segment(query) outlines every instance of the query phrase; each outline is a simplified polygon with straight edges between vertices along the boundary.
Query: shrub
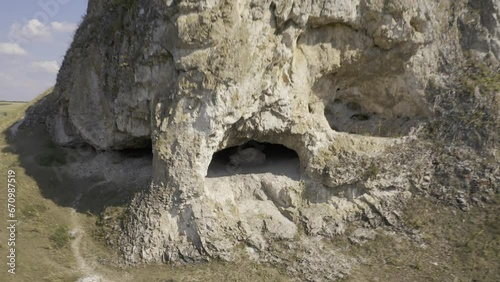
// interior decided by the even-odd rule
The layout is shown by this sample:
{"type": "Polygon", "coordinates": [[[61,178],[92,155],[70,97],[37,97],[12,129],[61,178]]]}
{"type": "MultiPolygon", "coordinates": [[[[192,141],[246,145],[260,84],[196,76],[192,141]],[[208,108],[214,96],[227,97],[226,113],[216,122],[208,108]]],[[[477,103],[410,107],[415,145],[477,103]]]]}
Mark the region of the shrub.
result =
{"type": "Polygon", "coordinates": [[[368,179],[372,179],[376,178],[376,176],[380,173],[380,169],[379,168],[376,164],[372,163],[365,172],[365,178],[368,179]]]}
{"type": "Polygon", "coordinates": [[[449,85],[444,88],[437,86],[432,83],[428,85],[427,91],[429,104],[433,104],[435,119],[428,123],[423,132],[431,139],[441,142],[444,145],[467,145],[480,150],[488,148],[493,148],[497,147],[500,141],[500,136],[498,130],[500,123],[497,93],[500,91],[500,74],[498,70],[494,70],[481,63],[469,58],[469,65],[467,69],[461,72],[457,73],[456,77],[450,79],[449,85]]]}
{"type": "Polygon", "coordinates": [[[113,6],[116,6],[121,7],[126,10],[129,10],[133,8],[136,4],[136,0],[113,0],[112,3],[113,6]]]}
{"type": "Polygon", "coordinates": [[[64,225],[60,225],[55,229],[53,233],[49,238],[55,248],[59,249],[65,247],[70,240],[69,229],[68,227],[64,225]]]}

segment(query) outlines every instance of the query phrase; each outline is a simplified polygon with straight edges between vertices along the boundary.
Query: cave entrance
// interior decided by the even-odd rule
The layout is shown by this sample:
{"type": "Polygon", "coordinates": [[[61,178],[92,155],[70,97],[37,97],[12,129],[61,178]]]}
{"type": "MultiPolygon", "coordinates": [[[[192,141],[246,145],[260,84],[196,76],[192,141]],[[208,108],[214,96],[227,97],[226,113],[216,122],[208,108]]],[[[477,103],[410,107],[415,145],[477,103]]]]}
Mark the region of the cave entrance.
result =
{"type": "Polygon", "coordinates": [[[256,174],[269,173],[279,175],[287,176],[293,179],[300,179],[300,162],[298,154],[294,151],[280,144],[264,143],[252,140],[240,145],[227,148],[217,152],[213,156],[207,172],[207,177],[211,178],[229,176],[241,174],[256,174]]]}
{"type": "Polygon", "coordinates": [[[369,111],[359,103],[351,101],[346,101],[339,99],[335,99],[334,101],[326,104],[324,113],[327,120],[333,130],[341,132],[347,132],[353,134],[384,137],[396,137],[405,136],[409,134],[413,128],[418,127],[421,123],[425,122],[425,118],[421,117],[400,116],[384,115],[384,113],[378,113],[369,111]]]}

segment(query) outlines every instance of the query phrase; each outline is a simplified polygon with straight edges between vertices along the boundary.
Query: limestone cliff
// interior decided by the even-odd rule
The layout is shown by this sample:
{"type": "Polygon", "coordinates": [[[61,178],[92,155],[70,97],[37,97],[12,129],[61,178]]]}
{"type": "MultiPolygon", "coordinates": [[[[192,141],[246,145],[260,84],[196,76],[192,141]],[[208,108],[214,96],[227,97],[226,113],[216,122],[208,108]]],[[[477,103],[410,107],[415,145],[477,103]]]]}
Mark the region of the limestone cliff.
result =
{"type": "MultiPolygon", "coordinates": [[[[54,140],[65,147],[85,143],[101,150],[117,150],[154,145],[153,178],[150,189],[135,198],[124,226],[120,247],[129,262],[193,261],[214,258],[233,260],[245,256],[264,261],[287,262],[286,247],[296,251],[312,247],[311,238],[341,235],[348,221],[361,221],[373,226],[381,224],[399,226],[398,209],[415,192],[442,188],[452,184],[435,179],[438,171],[432,147],[436,140],[495,152],[498,148],[499,85],[497,73],[500,56],[500,5],[498,1],[370,0],[202,0],[116,0],[112,1],[90,0],[88,11],[65,58],[53,95],[57,99],[56,109],[47,122],[54,140]],[[235,174],[212,178],[207,176],[214,153],[252,140],[261,144],[279,144],[296,152],[300,165],[296,174],[235,174]]],[[[333,255],[338,266],[325,270],[340,276],[350,259],[333,255]]],[[[477,177],[492,179],[485,189],[498,189],[498,168],[477,177]]]]}

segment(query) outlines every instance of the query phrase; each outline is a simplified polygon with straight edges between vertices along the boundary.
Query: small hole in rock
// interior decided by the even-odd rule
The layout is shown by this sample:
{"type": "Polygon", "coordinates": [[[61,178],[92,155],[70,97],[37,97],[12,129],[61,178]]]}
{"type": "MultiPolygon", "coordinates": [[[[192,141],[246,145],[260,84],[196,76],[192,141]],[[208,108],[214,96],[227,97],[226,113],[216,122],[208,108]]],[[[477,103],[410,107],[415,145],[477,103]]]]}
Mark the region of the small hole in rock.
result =
{"type": "Polygon", "coordinates": [[[152,143],[150,142],[143,147],[137,148],[132,148],[124,149],[119,151],[124,158],[134,159],[135,158],[141,158],[148,157],[152,159],[153,157],[153,152],[152,143]]]}
{"type": "Polygon", "coordinates": [[[371,118],[368,115],[364,114],[355,114],[350,117],[351,120],[364,121],[368,120],[371,118]]]}

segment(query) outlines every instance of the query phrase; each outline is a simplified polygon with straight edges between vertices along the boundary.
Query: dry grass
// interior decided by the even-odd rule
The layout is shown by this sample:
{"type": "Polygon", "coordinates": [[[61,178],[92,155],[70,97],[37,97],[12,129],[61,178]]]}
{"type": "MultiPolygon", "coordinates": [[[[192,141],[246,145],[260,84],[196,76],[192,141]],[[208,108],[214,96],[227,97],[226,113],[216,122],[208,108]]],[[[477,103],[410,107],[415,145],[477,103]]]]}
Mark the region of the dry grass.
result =
{"type": "Polygon", "coordinates": [[[403,219],[409,227],[419,230],[417,234],[420,240],[409,239],[415,235],[407,236],[378,229],[378,234],[375,240],[364,245],[350,248],[350,253],[355,256],[367,258],[362,265],[353,272],[351,277],[345,281],[452,281],[460,282],[479,281],[500,281],[500,271],[498,267],[500,263],[500,208],[498,204],[500,197],[497,196],[496,203],[482,208],[475,208],[469,212],[465,213],[458,210],[433,203],[426,199],[418,198],[408,206],[403,219]]]}
{"type": "Polygon", "coordinates": [[[28,103],[16,103],[0,102],[0,128],[5,129],[3,128],[7,128],[10,125],[13,120],[17,120],[18,119],[22,116],[23,110],[27,107],[28,103]]]}
{"type": "MultiPolygon", "coordinates": [[[[0,172],[5,180],[8,169],[16,171],[16,183],[17,187],[16,200],[16,215],[18,220],[17,229],[16,251],[17,263],[15,276],[8,276],[5,265],[0,276],[2,281],[7,278],[11,281],[70,281],[79,276],[74,270],[75,265],[69,248],[54,249],[49,239],[54,229],[61,224],[69,225],[68,216],[71,210],[56,206],[53,202],[42,197],[38,187],[36,181],[27,175],[25,169],[20,166],[19,155],[9,150],[9,145],[6,139],[6,130],[23,116],[25,111],[32,103],[1,103],[0,108],[0,113],[4,113],[0,123],[0,147],[1,155],[0,172]]],[[[7,218],[6,199],[6,193],[0,193],[0,200],[1,206],[0,218],[7,218]]],[[[0,243],[0,253],[7,254],[7,242],[3,240],[0,243]]],[[[0,238],[7,238],[8,234],[6,228],[0,228],[0,238]]]]}

